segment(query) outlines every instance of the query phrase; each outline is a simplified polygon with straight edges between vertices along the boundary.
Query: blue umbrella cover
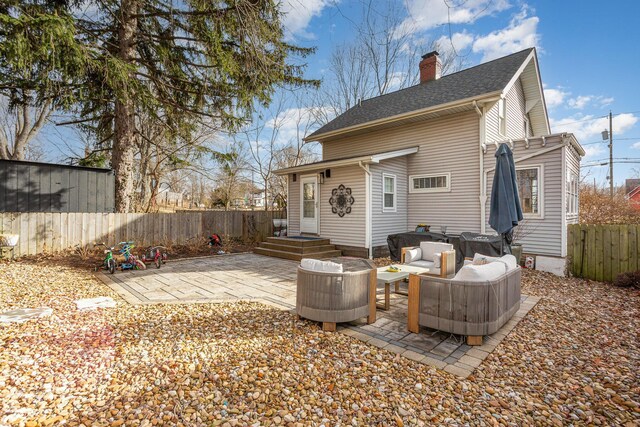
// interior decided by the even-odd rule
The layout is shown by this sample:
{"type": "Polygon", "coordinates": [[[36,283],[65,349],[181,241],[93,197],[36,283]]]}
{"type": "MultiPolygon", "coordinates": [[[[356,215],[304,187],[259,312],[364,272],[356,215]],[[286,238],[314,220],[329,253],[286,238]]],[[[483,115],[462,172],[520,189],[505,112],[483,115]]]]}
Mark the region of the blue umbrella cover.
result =
{"type": "Polygon", "coordinates": [[[496,165],[492,188],[490,204],[490,214],[489,223],[492,228],[500,234],[508,234],[523,218],[518,192],[515,165],[512,152],[508,145],[503,143],[496,151],[495,155],[496,159],[496,165]]]}

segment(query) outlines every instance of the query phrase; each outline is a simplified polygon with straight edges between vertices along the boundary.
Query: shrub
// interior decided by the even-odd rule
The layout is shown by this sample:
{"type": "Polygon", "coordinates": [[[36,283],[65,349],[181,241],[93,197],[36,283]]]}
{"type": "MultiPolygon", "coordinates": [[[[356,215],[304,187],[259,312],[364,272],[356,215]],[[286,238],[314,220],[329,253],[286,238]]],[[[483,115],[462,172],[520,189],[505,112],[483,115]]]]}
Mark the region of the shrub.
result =
{"type": "Polygon", "coordinates": [[[640,269],[639,271],[623,273],[619,274],[616,278],[614,284],[620,287],[634,287],[640,290],[640,269]]]}
{"type": "Polygon", "coordinates": [[[580,223],[585,224],[640,224],[640,210],[630,200],[626,199],[624,189],[620,188],[615,191],[613,200],[608,189],[598,187],[588,184],[582,184],[580,188],[580,198],[579,215],[580,223]]]}

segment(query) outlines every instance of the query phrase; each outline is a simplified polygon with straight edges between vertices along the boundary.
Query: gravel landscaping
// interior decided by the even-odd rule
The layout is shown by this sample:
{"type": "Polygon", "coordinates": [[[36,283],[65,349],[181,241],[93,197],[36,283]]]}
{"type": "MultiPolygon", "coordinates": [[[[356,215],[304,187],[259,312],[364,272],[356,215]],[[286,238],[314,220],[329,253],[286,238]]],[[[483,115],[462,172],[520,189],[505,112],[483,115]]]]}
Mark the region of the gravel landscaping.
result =
{"type": "Polygon", "coordinates": [[[142,425],[326,425],[433,425],[640,425],[640,346],[637,338],[640,324],[640,291],[616,288],[610,285],[525,271],[522,292],[543,298],[467,380],[368,345],[343,334],[322,332],[316,323],[296,320],[292,314],[256,303],[130,306],[85,270],[48,263],[0,263],[0,311],[18,308],[47,306],[53,308],[53,316],[19,324],[0,324],[0,425],[142,425]],[[73,299],[108,296],[118,301],[118,307],[77,312],[73,299]]]}

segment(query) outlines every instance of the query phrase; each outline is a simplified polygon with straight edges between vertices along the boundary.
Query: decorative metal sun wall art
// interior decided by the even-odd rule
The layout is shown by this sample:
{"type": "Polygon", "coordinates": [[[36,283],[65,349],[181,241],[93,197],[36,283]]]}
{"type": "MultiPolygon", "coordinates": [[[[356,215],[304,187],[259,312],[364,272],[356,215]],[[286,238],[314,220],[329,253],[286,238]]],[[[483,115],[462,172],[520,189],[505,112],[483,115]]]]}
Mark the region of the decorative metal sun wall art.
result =
{"type": "Polygon", "coordinates": [[[350,214],[352,209],[351,207],[355,200],[352,194],[351,188],[346,188],[343,184],[339,184],[338,188],[333,188],[331,198],[328,200],[332,208],[332,213],[336,214],[340,217],[344,217],[345,214],[350,214]]]}

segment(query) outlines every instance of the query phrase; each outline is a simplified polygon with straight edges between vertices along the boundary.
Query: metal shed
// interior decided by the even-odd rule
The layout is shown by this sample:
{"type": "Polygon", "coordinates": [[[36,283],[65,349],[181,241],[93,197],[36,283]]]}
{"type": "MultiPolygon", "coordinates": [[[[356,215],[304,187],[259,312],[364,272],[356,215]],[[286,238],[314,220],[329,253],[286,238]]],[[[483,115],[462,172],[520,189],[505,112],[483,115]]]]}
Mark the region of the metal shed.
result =
{"type": "Polygon", "coordinates": [[[110,169],[95,168],[12,160],[0,160],[0,212],[114,212],[115,204],[115,181],[114,172],[110,169]]]}

